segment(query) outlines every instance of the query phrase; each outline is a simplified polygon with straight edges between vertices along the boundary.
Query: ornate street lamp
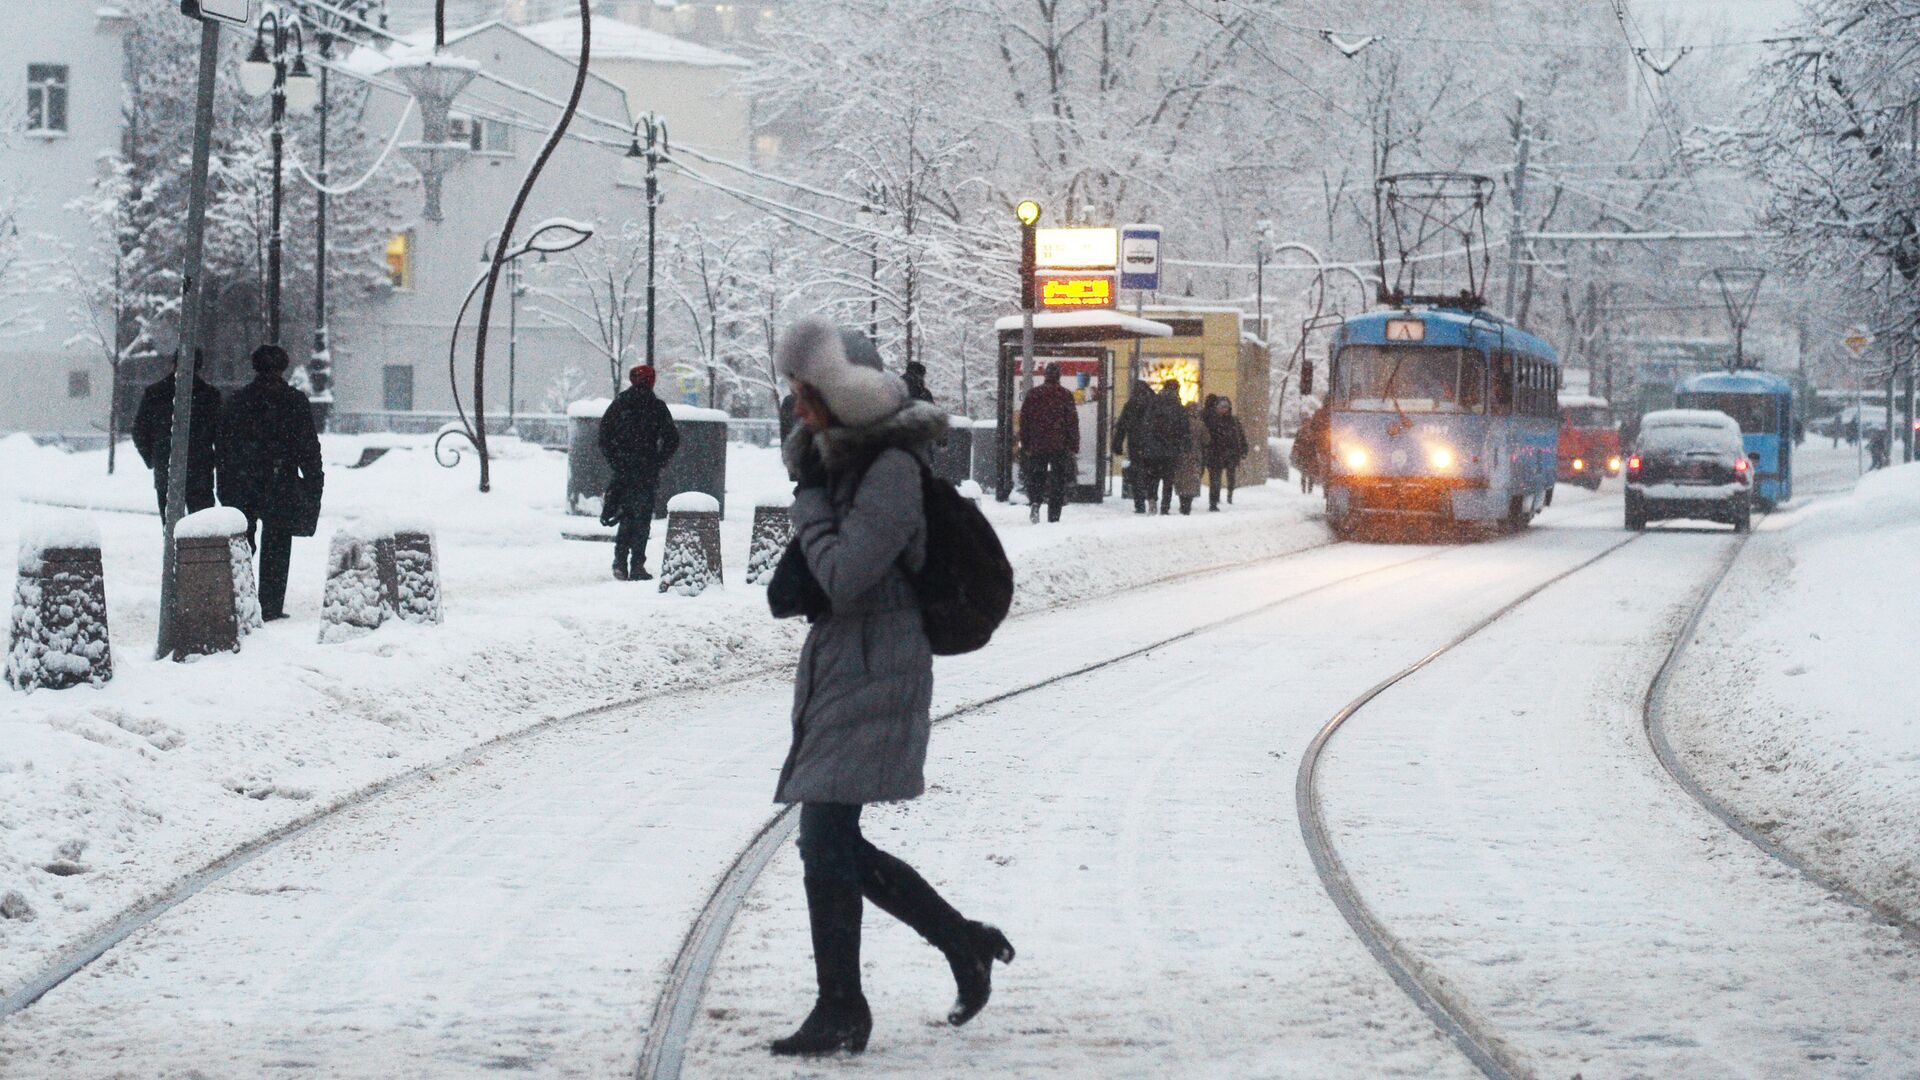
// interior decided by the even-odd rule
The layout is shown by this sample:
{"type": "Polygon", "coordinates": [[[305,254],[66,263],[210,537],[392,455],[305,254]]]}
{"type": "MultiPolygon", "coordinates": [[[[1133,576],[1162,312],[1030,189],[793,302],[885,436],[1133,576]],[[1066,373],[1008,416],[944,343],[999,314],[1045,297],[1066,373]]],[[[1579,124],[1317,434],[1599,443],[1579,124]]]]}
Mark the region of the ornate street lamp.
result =
{"type": "Polygon", "coordinates": [[[317,98],[317,84],[305,61],[305,39],[300,20],[273,8],[262,15],[251,52],[241,67],[240,78],[243,91],[255,98],[271,93],[271,132],[272,168],[268,254],[268,286],[269,342],[279,344],[281,337],[281,292],[284,123],[289,110],[300,116],[312,111],[317,98]],[[291,38],[294,51],[289,65],[288,49],[291,38]]]}
{"type": "Polygon", "coordinates": [[[630,147],[623,162],[623,174],[628,183],[637,182],[644,187],[647,209],[647,262],[645,363],[655,367],[656,286],[655,265],[655,237],[657,209],[661,201],[658,183],[658,166],[670,153],[666,123],[654,113],[648,112],[642,116],[636,125],[630,147]]]}

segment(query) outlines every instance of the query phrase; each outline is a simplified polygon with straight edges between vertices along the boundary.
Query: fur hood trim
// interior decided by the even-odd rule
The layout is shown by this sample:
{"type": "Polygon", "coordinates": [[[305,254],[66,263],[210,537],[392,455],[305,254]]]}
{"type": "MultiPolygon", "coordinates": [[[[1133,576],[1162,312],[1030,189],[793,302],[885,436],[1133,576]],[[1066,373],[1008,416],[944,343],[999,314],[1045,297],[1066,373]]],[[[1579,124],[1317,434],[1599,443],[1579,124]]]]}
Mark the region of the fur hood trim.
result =
{"type": "Polygon", "coordinates": [[[775,363],[778,373],[816,389],[839,422],[853,428],[862,428],[890,417],[911,398],[903,380],[883,369],[877,351],[864,338],[821,319],[810,319],[791,325],[775,348],[775,363]]]}
{"type": "Polygon", "coordinates": [[[864,426],[839,426],[817,434],[808,431],[804,426],[796,425],[783,444],[782,458],[791,475],[798,476],[798,463],[810,440],[831,474],[856,466],[861,467],[885,450],[899,448],[924,458],[928,447],[946,437],[950,420],[943,410],[930,403],[913,401],[878,421],[864,426]]]}

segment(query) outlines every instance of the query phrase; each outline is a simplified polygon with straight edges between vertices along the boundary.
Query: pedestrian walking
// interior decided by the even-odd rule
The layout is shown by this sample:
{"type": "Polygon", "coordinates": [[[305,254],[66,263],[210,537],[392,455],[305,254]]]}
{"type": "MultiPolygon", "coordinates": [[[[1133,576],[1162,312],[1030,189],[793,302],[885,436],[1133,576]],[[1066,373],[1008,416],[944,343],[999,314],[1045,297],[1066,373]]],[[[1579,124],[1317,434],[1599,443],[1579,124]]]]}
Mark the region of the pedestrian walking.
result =
{"type": "Polygon", "coordinates": [[[1122,496],[1136,498],[1136,512],[1144,513],[1144,508],[1135,492],[1134,484],[1135,472],[1134,455],[1129,453],[1130,439],[1133,433],[1141,429],[1154,397],[1152,389],[1145,381],[1136,379],[1132,383],[1125,403],[1113,429],[1112,452],[1115,457],[1126,456],[1128,460],[1122,471],[1122,496]]]}
{"type": "Polygon", "coordinates": [[[629,370],[630,386],[616,397],[603,416],[598,435],[599,445],[612,473],[601,516],[602,524],[616,526],[612,572],[615,580],[652,580],[646,568],[646,551],[655,508],[659,475],[677,451],[680,437],[669,408],[654,392],[656,373],[652,366],[640,363],[629,370]]]}
{"type": "Polygon", "coordinates": [[[1134,495],[1136,513],[1150,513],[1157,502],[1159,514],[1170,514],[1174,495],[1173,470],[1178,457],[1191,438],[1187,415],[1180,401],[1180,387],[1177,380],[1167,379],[1158,394],[1149,396],[1147,409],[1130,435],[1135,466],[1134,495]]]}
{"type": "Polygon", "coordinates": [[[816,1055],[865,1049],[873,1021],[861,988],[860,951],[863,899],[900,920],[945,954],[956,982],[958,999],[946,1017],[955,1026],[969,1021],[989,1001],[992,963],[1013,961],[1014,950],[1000,930],[965,918],[910,866],[865,840],[858,825],[864,804],[911,799],[922,793],[932,687],[932,651],[912,576],[927,565],[927,533],[922,484],[930,446],[945,434],[948,418],[935,406],[911,400],[903,380],[885,372],[875,347],[861,335],[816,320],[791,327],[776,350],[776,369],[793,383],[799,425],[783,447],[783,457],[797,484],[790,514],[813,601],[806,612],[812,622],[796,671],[791,747],[778,780],[775,801],[800,804],[799,837],[818,991],[813,1011],[793,1034],[770,1045],[776,1055],[816,1055]]]}
{"type": "Polygon", "coordinates": [[[905,366],[904,380],[911,399],[929,403],[934,402],[934,397],[927,385],[926,379],[927,371],[925,365],[917,361],[910,361],[905,366]]]}
{"type": "MultiPolygon", "coordinates": [[[[172,422],[178,368],[177,357],[170,363],[168,374],[145,389],[137,408],[131,438],[144,463],[152,470],[159,512],[165,517],[172,444],[172,422]]],[[[218,430],[223,400],[218,390],[199,376],[197,361],[193,387],[187,464],[186,509],[189,514],[215,505],[215,473],[218,456],[218,430]]]]}
{"type": "Polygon", "coordinates": [[[1870,461],[1870,471],[1887,467],[1889,463],[1889,438],[1887,429],[1876,429],[1869,435],[1867,445],[1870,461]]]}
{"type": "Polygon", "coordinates": [[[1211,396],[1204,415],[1209,436],[1206,457],[1209,492],[1209,511],[1218,512],[1224,479],[1228,504],[1232,503],[1237,481],[1237,466],[1249,453],[1249,444],[1243,428],[1233,412],[1232,400],[1224,395],[1211,396]]]}
{"type": "Polygon", "coordinates": [[[1019,433],[1024,465],[1031,520],[1037,523],[1043,501],[1049,522],[1059,522],[1067,490],[1073,478],[1074,462],[1080,446],[1078,408],[1073,393],[1062,386],[1060,365],[1056,362],[1045,365],[1042,384],[1028,391],[1021,404],[1019,433]]]}
{"type": "Polygon", "coordinates": [[[1190,515],[1194,503],[1201,491],[1203,479],[1203,463],[1208,452],[1209,429],[1201,408],[1197,402],[1183,407],[1188,419],[1189,441],[1178,457],[1174,467],[1173,482],[1182,515],[1190,515]]]}
{"type": "Polygon", "coordinates": [[[219,438],[219,498],[223,504],[240,509],[247,519],[249,541],[259,558],[259,600],[264,621],[284,618],[292,539],[316,534],[324,486],[324,473],[319,442],[308,398],[285,381],[290,361],[283,347],[269,344],[258,347],[250,356],[256,378],[231,396],[222,413],[219,438]]]}
{"type": "Polygon", "coordinates": [[[1329,443],[1328,434],[1329,422],[1327,405],[1321,405],[1315,409],[1297,431],[1290,457],[1291,463],[1300,474],[1301,491],[1311,493],[1317,484],[1322,483],[1329,463],[1328,450],[1329,443]]]}

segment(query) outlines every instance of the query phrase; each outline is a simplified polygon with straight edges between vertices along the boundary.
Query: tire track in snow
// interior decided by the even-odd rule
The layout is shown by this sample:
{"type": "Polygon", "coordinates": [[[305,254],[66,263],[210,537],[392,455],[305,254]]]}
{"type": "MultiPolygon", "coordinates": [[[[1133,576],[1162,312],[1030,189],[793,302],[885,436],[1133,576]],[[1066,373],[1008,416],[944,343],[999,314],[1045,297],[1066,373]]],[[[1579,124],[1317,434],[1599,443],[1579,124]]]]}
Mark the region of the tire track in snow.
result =
{"type": "Polygon", "coordinates": [[[1545,579],[1411,664],[1364,691],[1332,717],[1315,736],[1304,753],[1296,776],[1295,803],[1303,839],[1323,887],[1362,943],[1413,1002],[1491,1080],[1515,1080],[1532,1075],[1512,1049],[1480,1022],[1474,1010],[1449,989],[1444,978],[1412,955],[1365,903],[1337,851],[1325,820],[1316,772],[1323,752],[1344,724],[1378,696],[1503,619],[1548,588],[1590,567],[1647,535],[1635,532],[1567,570],[1545,579]]]}
{"type": "MultiPolygon", "coordinates": [[[[18,987],[0,997],[0,1021],[23,1011],[136,933],[242,867],[330,822],[337,816],[441,773],[474,764],[491,752],[567,725],[587,722],[621,710],[708,691],[706,686],[690,685],[665,688],[538,720],[524,727],[499,734],[466,749],[366,785],[234,847],[120,911],[102,929],[71,944],[39,971],[27,976],[18,987]]],[[[1340,541],[1326,540],[1278,554],[1176,572],[1130,587],[1149,588],[1290,559],[1334,546],[1340,541]]],[[[787,833],[769,839],[767,833],[782,828],[776,817],[728,872],[731,876],[764,843],[763,865],[787,833]]],[[[1104,594],[1052,604],[1017,614],[1016,618],[1026,618],[1103,598],[1104,594]]],[[[739,682],[766,676],[782,669],[780,665],[739,674],[739,682]]],[[[994,703],[998,698],[969,705],[967,711],[994,703]]]]}
{"type": "MultiPolygon", "coordinates": [[[[679,1080],[686,1047],[713,969],[731,924],[761,873],[798,825],[797,805],[776,813],[726,870],[686,937],[653,1013],[634,1076],[640,1080],[679,1080]]],[[[1175,644],[1258,617],[1286,605],[1361,580],[1458,551],[1460,547],[1443,547],[1425,554],[1351,574],[1282,596],[1253,608],[1162,638],[1128,651],[962,706],[934,718],[934,724],[960,718],[1055,685],[1093,674],[1175,644]]]]}

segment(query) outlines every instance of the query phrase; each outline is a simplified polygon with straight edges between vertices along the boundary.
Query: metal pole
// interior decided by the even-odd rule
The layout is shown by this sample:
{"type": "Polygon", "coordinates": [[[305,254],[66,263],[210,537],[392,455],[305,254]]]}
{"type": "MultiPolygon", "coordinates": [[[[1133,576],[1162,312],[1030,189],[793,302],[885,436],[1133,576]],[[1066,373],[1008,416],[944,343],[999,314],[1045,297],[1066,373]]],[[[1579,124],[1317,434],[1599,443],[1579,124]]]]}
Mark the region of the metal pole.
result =
{"type": "Polygon", "coordinates": [[[281,296],[282,229],[284,122],[286,107],[286,82],[287,68],[284,52],[286,44],[284,31],[276,22],[273,46],[274,83],[271,98],[271,141],[272,163],[270,214],[270,232],[268,240],[268,280],[269,342],[280,344],[282,311],[281,296]]]}
{"type": "Polygon", "coordinates": [[[202,19],[194,132],[190,174],[179,354],[172,420],[166,512],[163,521],[164,547],[157,657],[165,657],[173,650],[174,612],[177,605],[177,566],[173,531],[185,512],[193,397],[204,297],[202,279],[210,149],[216,73],[220,56],[218,23],[202,19]]]}
{"type": "MultiPolygon", "coordinates": [[[[329,66],[323,62],[320,66],[319,80],[316,217],[315,282],[315,319],[312,354],[308,366],[310,401],[317,429],[324,430],[330,402],[332,381],[328,334],[327,295],[327,225],[329,206],[328,185],[328,110],[329,66]]],[[[319,42],[319,50],[323,61],[330,58],[330,36],[323,32],[319,42]]]]}
{"type": "Polygon", "coordinates": [[[1508,278],[1506,283],[1505,316],[1511,320],[1516,317],[1520,268],[1524,247],[1526,181],[1530,148],[1530,130],[1524,121],[1525,99],[1521,98],[1517,104],[1518,148],[1512,187],[1512,215],[1510,224],[1508,278]]]}
{"type": "Polygon", "coordinates": [[[521,267],[517,258],[508,266],[509,280],[509,323],[508,362],[509,399],[508,404],[508,432],[517,432],[517,407],[515,398],[517,390],[517,302],[521,287],[521,267]]]}
{"type": "Polygon", "coordinates": [[[1912,463],[1915,459],[1915,398],[1916,386],[1914,362],[1910,357],[1907,366],[1905,379],[1904,438],[1906,463],[1912,463]]]}

